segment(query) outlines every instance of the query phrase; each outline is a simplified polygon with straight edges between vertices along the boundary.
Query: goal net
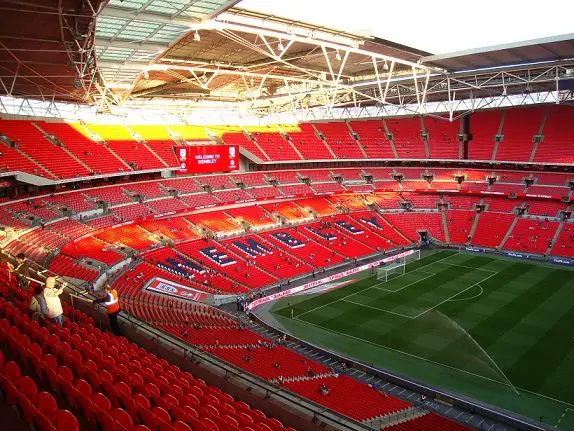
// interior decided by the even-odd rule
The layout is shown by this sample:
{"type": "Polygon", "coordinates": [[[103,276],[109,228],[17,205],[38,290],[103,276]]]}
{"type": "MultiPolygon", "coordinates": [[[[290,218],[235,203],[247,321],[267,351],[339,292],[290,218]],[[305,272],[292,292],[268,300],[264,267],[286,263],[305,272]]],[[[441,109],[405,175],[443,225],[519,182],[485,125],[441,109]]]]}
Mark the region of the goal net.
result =
{"type": "Polygon", "coordinates": [[[397,277],[401,275],[405,274],[407,264],[420,259],[420,250],[416,250],[413,254],[408,255],[382,265],[378,266],[376,269],[377,276],[377,280],[385,281],[386,282],[393,278],[397,277]]]}

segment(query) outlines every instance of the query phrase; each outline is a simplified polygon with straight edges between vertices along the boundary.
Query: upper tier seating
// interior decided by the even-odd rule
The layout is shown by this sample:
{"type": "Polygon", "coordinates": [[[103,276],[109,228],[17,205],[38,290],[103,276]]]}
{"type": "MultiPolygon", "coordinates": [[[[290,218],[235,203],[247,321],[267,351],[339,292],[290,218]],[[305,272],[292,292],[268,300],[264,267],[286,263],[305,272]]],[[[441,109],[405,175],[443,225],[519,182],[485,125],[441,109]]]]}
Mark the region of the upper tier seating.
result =
{"type": "Polygon", "coordinates": [[[318,138],[313,128],[310,124],[300,124],[300,132],[289,132],[288,134],[291,138],[293,144],[303,156],[306,160],[325,159],[333,159],[333,156],[323,141],[318,138]]]}
{"type": "Polygon", "coordinates": [[[501,118],[501,111],[495,110],[490,111],[481,111],[474,113],[471,117],[471,125],[472,139],[469,143],[469,159],[474,160],[492,160],[495,143],[494,139],[499,129],[501,118]]]}
{"type": "Polygon", "coordinates": [[[339,159],[361,159],[365,158],[360,149],[359,145],[350,134],[350,131],[345,122],[331,122],[329,123],[316,123],[315,125],[325,138],[329,146],[339,159]]]}
{"type": "Polygon", "coordinates": [[[269,156],[262,153],[260,146],[256,144],[252,141],[242,132],[235,132],[233,133],[224,133],[222,136],[223,141],[227,144],[233,144],[238,145],[246,150],[263,161],[267,161],[270,160],[269,156]]]}
{"type": "Polygon", "coordinates": [[[45,137],[43,133],[30,122],[17,120],[0,120],[0,133],[8,136],[12,141],[16,142],[18,148],[46,169],[57,178],[62,179],[88,175],[91,172],[79,163],[60,147],[56,145],[45,137]]]}
{"type": "Polygon", "coordinates": [[[562,105],[560,106],[554,106],[550,107],[545,125],[543,131],[544,140],[538,145],[533,162],[574,163],[574,125],[572,121],[574,107],[562,105]]]}
{"type": "Polygon", "coordinates": [[[268,156],[273,160],[300,160],[301,158],[294,149],[291,143],[284,138],[279,132],[254,132],[253,135],[260,147],[264,149],[268,156]]]}
{"type": "Polygon", "coordinates": [[[429,155],[431,159],[459,159],[459,144],[457,140],[457,135],[459,132],[460,125],[459,121],[450,122],[450,121],[429,117],[424,120],[425,129],[428,135],[428,141],[429,155]]]}
{"type": "Polygon", "coordinates": [[[97,174],[113,173],[117,172],[121,169],[127,170],[126,166],[119,160],[103,145],[95,142],[89,139],[69,125],[64,123],[55,123],[44,122],[39,123],[40,127],[48,133],[55,136],[66,148],[91,169],[91,171],[97,174]]]}
{"type": "Polygon", "coordinates": [[[502,131],[503,139],[499,144],[495,159],[501,161],[529,161],[531,156],[534,144],[532,139],[538,132],[544,118],[544,109],[535,107],[534,108],[516,109],[510,109],[505,111],[502,131]]]}
{"type": "Polygon", "coordinates": [[[352,129],[359,137],[361,145],[369,158],[396,159],[390,143],[386,136],[384,128],[383,122],[379,120],[374,120],[372,121],[351,121],[350,125],[352,129]]]}
{"type": "Polygon", "coordinates": [[[424,143],[421,137],[421,126],[419,118],[393,119],[385,120],[389,131],[393,136],[394,145],[398,154],[400,159],[426,159],[427,157],[425,152],[424,143]]]}

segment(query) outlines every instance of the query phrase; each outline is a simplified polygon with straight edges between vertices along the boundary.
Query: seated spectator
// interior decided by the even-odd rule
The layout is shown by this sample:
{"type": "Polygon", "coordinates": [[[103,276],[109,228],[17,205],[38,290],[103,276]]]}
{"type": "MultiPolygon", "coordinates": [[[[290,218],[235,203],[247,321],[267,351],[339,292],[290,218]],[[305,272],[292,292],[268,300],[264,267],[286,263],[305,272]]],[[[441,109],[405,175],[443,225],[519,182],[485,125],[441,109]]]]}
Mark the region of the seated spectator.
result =
{"type": "Polygon", "coordinates": [[[42,285],[37,285],[34,289],[34,294],[30,299],[29,306],[29,310],[32,312],[33,318],[36,321],[44,317],[47,313],[47,308],[45,299],[43,293],[44,289],[42,285]]]}
{"type": "Polygon", "coordinates": [[[319,389],[320,394],[324,396],[328,395],[330,392],[330,391],[326,384],[322,383],[319,389]]]}

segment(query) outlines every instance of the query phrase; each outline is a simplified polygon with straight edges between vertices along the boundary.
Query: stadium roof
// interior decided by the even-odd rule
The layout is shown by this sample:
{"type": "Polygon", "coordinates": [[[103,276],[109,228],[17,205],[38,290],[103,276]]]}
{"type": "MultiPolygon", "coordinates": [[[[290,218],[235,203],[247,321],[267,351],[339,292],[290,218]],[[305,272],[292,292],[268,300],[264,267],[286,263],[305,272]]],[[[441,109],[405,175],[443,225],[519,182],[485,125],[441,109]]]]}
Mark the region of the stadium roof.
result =
{"type": "Polygon", "coordinates": [[[356,115],[378,116],[436,112],[460,112],[509,102],[506,96],[523,95],[522,103],[558,103],[574,96],[562,97],[558,81],[573,79],[572,37],[557,38],[442,56],[431,56],[426,52],[367,35],[348,32],[235,7],[237,0],[39,0],[33,5],[15,0],[3,0],[0,9],[5,18],[0,37],[0,96],[11,96],[10,100],[0,97],[0,112],[29,112],[20,107],[18,98],[25,98],[30,112],[37,112],[30,106],[39,100],[54,104],[60,101],[79,103],[77,111],[88,105],[96,112],[107,112],[122,115],[129,110],[187,115],[191,112],[235,112],[241,117],[265,117],[322,110],[322,116],[332,118],[335,111],[346,118],[356,115]]]}
{"type": "Polygon", "coordinates": [[[103,0],[91,0],[78,2],[77,0],[39,0],[32,2],[27,2],[12,0],[3,0],[0,4],[0,12],[2,16],[2,26],[0,30],[0,94],[45,100],[84,101],[92,76],[89,71],[94,65],[89,49],[92,42],[90,35],[94,25],[93,17],[103,0]]]}
{"type": "Polygon", "coordinates": [[[472,70],[505,66],[515,66],[553,61],[568,60],[574,59],[574,33],[564,35],[482,48],[472,49],[447,54],[426,56],[421,59],[421,63],[450,71],[472,70]]]}

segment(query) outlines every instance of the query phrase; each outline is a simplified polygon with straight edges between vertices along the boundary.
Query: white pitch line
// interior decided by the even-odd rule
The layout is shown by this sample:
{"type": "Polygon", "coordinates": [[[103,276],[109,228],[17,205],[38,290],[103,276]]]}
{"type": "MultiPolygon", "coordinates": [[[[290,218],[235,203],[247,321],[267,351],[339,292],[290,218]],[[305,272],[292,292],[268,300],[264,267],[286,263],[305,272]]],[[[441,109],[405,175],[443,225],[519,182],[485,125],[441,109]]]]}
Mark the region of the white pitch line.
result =
{"type": "MultiPolygon", "coordinates": [[[[453,370],[470,375],[505,386],[510,387],[508,383],[497,380],[455,367],[435,361],[416,355],[396,349],[386,346],[348,334],[317,325],[313,323],[300,319],[296,315],[295,319],[299,320],[301,323],[313,326],[324,331],[334,333],[344,337],[347,337],[388,350],[397,353],[401,354],[453,370]]],[[[514,387],[522,392],[531,394],[554,401],[567,406],[574,408],[574,404],[569,403],[555,398],[515,386],[514,387]]],[[[567,409],[573,411],[573,409],[567,409]]]]}
{"type": "Polygon", "coordinates": [[[476,295],[472,297],[468,298],[452,299],[451,298],[450,302],[464,301],[474,299],[482,295],[484,292],[483,288],[482,288],[479,283],[478,287],[480,288],[480,292],[476,295]]]}
{"type": "Polygon", "coordinates": [[[377,310],[383,312],[389,313],[395,315],[410,319],[413,319],[413,317],[387,310],[365,304],[352,301],[348,300],[343,300],[343,302],[346,302],[354,304],[360,306],[377,310]]]}
{"type": "Polygon", "coordinates": [[[463,293],[477,285],[478,285],[493,277],[499,273],[494,273],[480,281],[451,296],[451,297],[444,300],[432,307],[422,312],[418,315],[414,317],[415,319],[433,310],[443,304],[451,300],[462,293],[463,293]]]}
{"type": "Polygon", "coordinates": [[[383,288],[375,287],[378,285],[371,286],[371,288],[388,292],[393,293],[399,292],[404,289],[415,284],[432,277],[436,275],[436,273],[427,273],[431,275],[429,275],[423,278],[408,284],[396,290],[387,289],[383,288]]]}
{"type": "Polygon", "coordinates": [[[476,270],[476,271],[480,271],[494,273],[499,273],[496,271],[494,271],[486,269],[473,267],[462,265],[450,263],[440,262],[445,265],[446,265],[459,267],[476,270]]]}

